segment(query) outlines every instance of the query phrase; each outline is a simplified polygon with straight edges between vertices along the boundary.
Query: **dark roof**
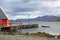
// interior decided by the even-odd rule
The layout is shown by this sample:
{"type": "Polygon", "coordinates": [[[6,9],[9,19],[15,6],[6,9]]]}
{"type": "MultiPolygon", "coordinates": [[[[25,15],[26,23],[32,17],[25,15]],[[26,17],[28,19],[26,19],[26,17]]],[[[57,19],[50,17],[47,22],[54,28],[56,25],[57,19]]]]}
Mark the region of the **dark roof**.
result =
{"type": "Polygon", "coordinates": [[[0,19],[9,19],[7,17],[4,13],[0,7],[0,19]]]}

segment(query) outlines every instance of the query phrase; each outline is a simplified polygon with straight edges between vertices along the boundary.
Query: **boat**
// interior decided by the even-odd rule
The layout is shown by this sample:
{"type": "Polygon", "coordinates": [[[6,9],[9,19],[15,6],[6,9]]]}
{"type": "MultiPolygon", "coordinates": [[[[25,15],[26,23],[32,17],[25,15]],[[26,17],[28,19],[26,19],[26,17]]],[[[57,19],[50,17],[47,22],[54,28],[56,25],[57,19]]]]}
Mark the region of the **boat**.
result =
{"type": "Polygon", "coordinates": [[[51,26],[42,25],[41,27],[48,28],[51,26]]]}

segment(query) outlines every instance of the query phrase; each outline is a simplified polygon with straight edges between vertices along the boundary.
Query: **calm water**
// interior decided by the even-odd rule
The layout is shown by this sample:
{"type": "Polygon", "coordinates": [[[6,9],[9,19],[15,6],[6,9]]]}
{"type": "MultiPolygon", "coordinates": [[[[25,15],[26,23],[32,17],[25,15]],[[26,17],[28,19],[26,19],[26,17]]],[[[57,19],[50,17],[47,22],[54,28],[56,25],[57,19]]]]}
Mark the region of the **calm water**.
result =
{"type": "MultiPolygon", "coordinates": [[[[60,22],[43,22],[37,21],[39,22],[31,22],[33,24],[37,24],[38,23],[39,28],[38,26],[38,28],[27,29],[23,29],[23,32],[28,32],[32,33],[41,32],[45,32],[56,35],[60,34],[60,22]],[[44,25],[51,26],[48,28],[44,28],[40,26],[44,25]]],[[[28,22],[23,22],[23,24],[28,24],[28,22]]]]}

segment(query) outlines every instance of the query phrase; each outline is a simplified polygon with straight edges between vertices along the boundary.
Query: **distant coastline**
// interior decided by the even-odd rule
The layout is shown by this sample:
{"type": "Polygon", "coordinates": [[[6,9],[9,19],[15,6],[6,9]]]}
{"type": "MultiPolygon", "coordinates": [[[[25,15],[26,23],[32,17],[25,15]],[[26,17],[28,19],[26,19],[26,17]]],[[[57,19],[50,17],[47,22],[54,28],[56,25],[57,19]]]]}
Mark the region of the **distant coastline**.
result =
{"type": "Polygon", "coordinates": [[[32,18],[26,19],[19,19],[13,20],[9,20],[9,22],[26,22],[37,21],[44,21],[48,22],[46,21],[51,22],[60,22],[60,17],[51,15],[47,15],[40,17],[40,16],[36,18],[32,18]]]}

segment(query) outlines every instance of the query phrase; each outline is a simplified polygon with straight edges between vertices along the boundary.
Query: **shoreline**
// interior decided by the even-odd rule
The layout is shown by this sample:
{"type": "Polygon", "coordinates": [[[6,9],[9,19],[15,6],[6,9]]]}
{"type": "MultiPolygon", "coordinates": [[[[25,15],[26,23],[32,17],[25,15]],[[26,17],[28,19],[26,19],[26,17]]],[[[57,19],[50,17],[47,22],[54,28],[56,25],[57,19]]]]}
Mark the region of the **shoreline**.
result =
{"type": "Polygon", "coordinates": [[[25,36],[35,36],[45,38],[43,37],[49,38],[53,38],[60,39],[60,35],[54,35],[47,33],[43,32],[31,33],[26,32],[28,33],[18,33],[14,32],[10,33],[12,32],[7,33],[9,32],[5,33],[0,32],[1,37],[3,35],[8,36],[6,35],[11,36],[17,36],[15,35],[19,36],[23,35],[22,36],[24,35],[25,36]]]}

